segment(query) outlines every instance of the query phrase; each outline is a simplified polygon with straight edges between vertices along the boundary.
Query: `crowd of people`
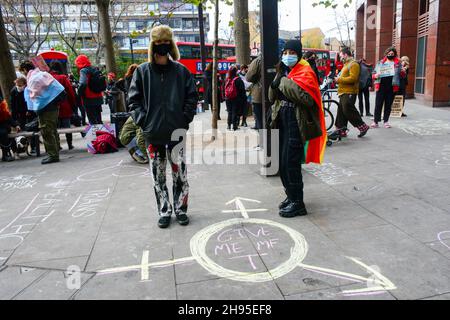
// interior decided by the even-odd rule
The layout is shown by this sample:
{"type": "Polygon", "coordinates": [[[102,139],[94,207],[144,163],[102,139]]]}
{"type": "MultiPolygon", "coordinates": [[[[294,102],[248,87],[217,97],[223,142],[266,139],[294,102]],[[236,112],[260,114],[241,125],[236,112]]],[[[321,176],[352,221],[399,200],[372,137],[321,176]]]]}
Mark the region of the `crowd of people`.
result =
{"type": "MultiPolygon", "coordinates": [[[[113,114],[117,109],[117,97],[120,92],[124,92],[126,109],[130,115],[120,135],[120,140],[128,149],[133,159],[140,163],[150,163],[159,218],[158,227],[168,228],[173,212],[180,225],[189,224],[188,207],[189,187],[185,154],[185,137],[181,134],[177,141],[173,141],[173,133],[180,129],[187,130],[195,115],[199,98],[194,78],[187,68],[178,62],[180,55],[170,27],[161,25],[151,29],[148,62],[140,65],[131,65],[123,78],[116,81],[116,74],[108,73],[108,79],[102,80],[102,74],[83,54],[74,60],[80,76],[78,83],[72,75],[66,75],[60,63],[56,61],[50,63],[50,72],[42,72],[29,61],[22,62],[19,69],[25,77],[17,79],[11,94],[11,113],[5,100],[0,103],[0,140],[4,161],[10,161],[12,157],[10,151],[15,148],[7,138],[12,127],[19,131],[29,122],[37,118],[48,157],[42,160],[43,164],[59,161],[60,143],[57,128],[69,128],[74,116],[81,112],[80,123],[85,124],[85,114],[90,124],[102,124],[102,106],[105,96],[113,114]],[[167,161],[171,166],[173,181],[173,202],[171,202],[166,182],[167,161]]],[[[269,99],[272,106],[267,115],[267,124],[263,125],[261,57],[255,58],[250,65],[232,66],[228,71],[226,79],[219,78],[218,101],[225,102],[228,114],[227,125],[229,130],[239,130],[240,126],[247,127],[247,117],[250,105],[255,117],[255,130],[266,128],[279,130],[280,177],[287,197],[279,206],[281,217],[289,218],[308,214],[303,199],[303,182],[301,166],[305,163],[322,163],[327,139],[347,137],[349,123],[359,130],[359,138],[365,137],[370,128],[378,128],[383,110],[384,128],[390,128],[389,119],[394,95],[399,94],[405,95],[409,62],[407,57],[399,59],[395,48],[387,48],[385,56],[374,68],[364,60],[356,61],[351,50],[344,47],[340,52],[340,58],[345,64],[335,80],[338,85],[339,106],[336,121],[336,130],[330,134],[326,130],[319,81],[320,77],[315,63],[316,57],[310,52],[303,54],[301,40],[292,40],[285,43],[277,68],[277,72],[269,90],[269,99]],[[369,87],[376,89],[376,101],[373,122],[370,126],[363,120],[364,112],[370,117],[369,87]],[[356,107],[356,100],[359,96],[359,112],[356,107]]],[[[209,64],[203,74],[208,85],[205,89],[205,102],[212,104],[213,65],[209,64]]],[[[73,148],[72,137],[68,133],[67,140],[69,149],[73,148]]]]}
{"type": "MultiPolygon", "coordinates": [[[[21,62],[11,93],[9,101],[5,101],[0,93],[0,98],[3,104],[0,125],[0,134],[2,154],[2,161],[10,162],[20,158],[18,153],[16,139],[7,137],[12,132],[20,133],[21,131],[34,132],[40,131],[47,156],[42,160],[42,164],[47,164],[59,161],[59,153],[62,149],[57,129],[67,129],[73,126],[78,127],[103,124],[102,117],[102,105],[106,103],[110,107],[111,114],[121,111],[118,107],[122,93],[124,97],[124,103],[126,109],[128,92],[133,74],[138,65],[134,64],[129,67],[124,77],[116,81],[115,73],[108,73],[106,82],[99,67],[94,67],[88,57],[84,55],[80,55],[73,61],[78,71],[78,79],[71,73],[67,73],[66,66],[56,60],[49,62],[47,70],[42,70],[29,60],[21,62]]],[[[133,153],[132,158],[141,163],[148,163],[147,155],[133,153]]],[[[27,142],[30,146],[30,155],[36,154],[36,140],[29,137],[27,142]]],[[[65,133],[69,151],[74,148],[72,133],[65,133]]],[[[86,134],[81,132],[82,137],[86,134]]]]}

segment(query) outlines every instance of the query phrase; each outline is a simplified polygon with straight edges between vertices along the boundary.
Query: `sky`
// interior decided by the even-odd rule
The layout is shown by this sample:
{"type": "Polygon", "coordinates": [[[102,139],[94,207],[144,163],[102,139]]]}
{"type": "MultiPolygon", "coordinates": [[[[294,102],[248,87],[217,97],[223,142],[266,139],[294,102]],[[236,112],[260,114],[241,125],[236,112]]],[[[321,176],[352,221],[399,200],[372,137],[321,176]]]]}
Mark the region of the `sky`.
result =
{"type": "MultiPolygon", "coordinates": [[[[316,0],[301,0],[302,6],[302,29],[320,27],[327,37],[339,37],[339,33],[336,29],[336,24],[337,26],[333,9],[325,9],[323,6],[313,7],[312,4],[316,0]]],[[[299,0],[282,0],[279,4],[280,29],[291,31],[295,31],[299,29],[299,0]]],[[[221,38],[225,35],[223,30],[229,29],[228,27],[228,23],[233,10],[232,6],[228,6],[222,3],[221,2],[220,26],[219,31],[222,35],[218,34],[221,38]]],[[[355,20],[355,5],[353,5],[348,9],[345,10],[341,4],[337,9],[339,15],[344,10],[349,13],[349,20],[355,20]]],[[[214,8],[206,10],[210,13],[211,29],[208,35],[209,40],[213,39],[214,25],[213,27],[214,15],[214,8]]],[[[260,0],[249,0],[249,10],[255,10],[260,0]]],[[[338,0],[338,3],[342,4],[346,0],[338,0]]],[[[344,34],[344,39],[348,38],[344,34]]]]}

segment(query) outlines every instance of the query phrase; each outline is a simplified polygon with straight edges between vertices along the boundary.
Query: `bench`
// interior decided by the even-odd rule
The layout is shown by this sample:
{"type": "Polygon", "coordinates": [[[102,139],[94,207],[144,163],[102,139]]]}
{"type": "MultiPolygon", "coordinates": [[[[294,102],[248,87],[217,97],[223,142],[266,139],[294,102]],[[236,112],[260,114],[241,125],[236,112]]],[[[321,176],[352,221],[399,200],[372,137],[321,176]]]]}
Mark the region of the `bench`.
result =
{"type": "MultiPolygon", "coordinates": [[[[24,137],[33,139],[36,146],[36,156],[39,157],[41,153],[40,150],[39,136],[41,135],[40,132],[39,132],[20,131],[22,132],[12,133],[8,134],[8,138],[10,138],[14,139],[19,136],[24,136],[24,137]]],[[[69,128],[65,128],[57,129],[57,131],[59,135],[63,134],[76,133],[82,133],[86,131],[86,127],[73,127],[69,128]]]]}

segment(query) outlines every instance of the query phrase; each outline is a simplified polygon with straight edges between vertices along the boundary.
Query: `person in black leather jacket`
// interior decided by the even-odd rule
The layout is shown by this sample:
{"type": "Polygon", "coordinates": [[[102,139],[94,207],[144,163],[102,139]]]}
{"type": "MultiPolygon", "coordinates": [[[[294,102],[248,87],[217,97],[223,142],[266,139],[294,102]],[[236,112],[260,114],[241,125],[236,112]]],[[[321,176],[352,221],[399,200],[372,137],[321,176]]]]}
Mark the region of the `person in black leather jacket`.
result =
{"type": "Polygon", "coordinates": [[[182,225],[186,225],[190,222],[187,216],[189,186],[187,180],[183,132],[187,130],[195,115],[198,98],[194,79],[188,69],[176,61],[180,57],[178,49],[173,39],[173,31],[167,26],[161,25],[152,29],[149,53],[149,62],[141,65],[134,72],[128,95],[128,99],[131,116],[136,124],[142,128],[145,139],[154,181],[154,186],[158,209],[160,218],[158,224],[160,228],[166,228],[170,225],[171,217],[174,210],[178,222],[182,225]],[[170,202],[166,181],[166,172],[167,160],[169,160],[172,169],[174,198],[173,209],[170,202]]]}

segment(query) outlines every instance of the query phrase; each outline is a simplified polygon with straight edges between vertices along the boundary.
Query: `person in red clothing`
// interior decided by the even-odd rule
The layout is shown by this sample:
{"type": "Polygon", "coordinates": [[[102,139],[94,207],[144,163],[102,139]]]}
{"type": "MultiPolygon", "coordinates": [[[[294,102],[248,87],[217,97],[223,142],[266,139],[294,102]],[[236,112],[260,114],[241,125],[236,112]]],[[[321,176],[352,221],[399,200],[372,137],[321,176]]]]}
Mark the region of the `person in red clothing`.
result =
{"type": "Polygon", "coordinates": [[[87,115],[90,125],[99,124],[103,124],[101,114],[102,110],[103,98],[103,92],[93,92],[90,87],[90,81],[91,77],[95,74],[97,70],[91,64],[89,58],[85,55],[79,55],[75,60],[75,64],[79,70],[80,76],[78,94],[86,110],[87,115]]]}
{"type": "MultiPolygon", "coordinates": [[[[73,108],[76,102],[75,92],[67,75],[65,75],[63,70],[63,66],[60,61],[54,60],[49,65],[50,70],[50,74],[63,86],[66,93],[66,98],[60,102],[59,107],[59,119],[58,128],[71,128],[71,120],[73,113],[73,108]]],[[[72,142],[73,138],[71,133],[67,133],[66,138],[68,145],[69,150],[74,149],[72,142]]],[[[62,149],[59,144],[60,151],[62,149]]],[[[59,134],[58,136],[58,143],[59,141],[59,134]]]]}

